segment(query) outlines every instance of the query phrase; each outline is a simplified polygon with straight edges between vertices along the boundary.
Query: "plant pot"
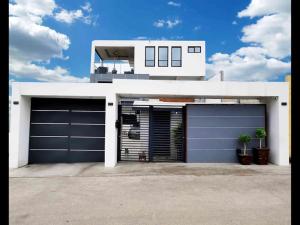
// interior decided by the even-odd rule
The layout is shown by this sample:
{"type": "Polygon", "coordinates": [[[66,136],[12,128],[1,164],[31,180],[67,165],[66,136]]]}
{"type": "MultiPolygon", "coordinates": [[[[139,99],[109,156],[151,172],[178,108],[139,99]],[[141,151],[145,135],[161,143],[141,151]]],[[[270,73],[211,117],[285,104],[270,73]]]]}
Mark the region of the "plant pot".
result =
{"type": "Polygon", "coordinates": [[[253,154],[254,162],[259,165],[267,165],[269,160],[269,150],[270,152],[269,148],[253,148],[253,154]]]}
{"type": "Polygon", "coordinates": [[[241,154],[239,154],[238,157],[240,164],[244,165],[248,165],[252,164],[252,155],[246,154],[247,155],[241,154]]]}

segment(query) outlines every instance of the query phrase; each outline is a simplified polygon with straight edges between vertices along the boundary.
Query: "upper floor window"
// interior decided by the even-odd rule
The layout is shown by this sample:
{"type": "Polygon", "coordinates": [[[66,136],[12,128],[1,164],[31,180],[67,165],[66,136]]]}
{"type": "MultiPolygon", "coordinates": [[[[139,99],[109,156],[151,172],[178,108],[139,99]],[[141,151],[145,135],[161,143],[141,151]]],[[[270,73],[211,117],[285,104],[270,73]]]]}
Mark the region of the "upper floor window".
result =
{"type": "Polygon", "coordinates": [[[148,67],[154,67],[155,65],[155,47],[153,46],[149,47],[151,46],[146,46],[145,49],[145,66],[148,67]]]}
{"type": "Polygon", "coordinates": [[[182,51],[181,47],[172,47],[171,54],[171,66],[174,67],[181,67],[182,65],[182,51]]]}
{"type": "Polygon", "coordinates": [[[189,46],[188,49],[188,53],[201,53],[201,47],[199,46],[189,46]]]}
{"type": "Polygon", "coordinates": [[[158,47],[158,66],[161,67],[168,67],[168,47],[158,47]]]}

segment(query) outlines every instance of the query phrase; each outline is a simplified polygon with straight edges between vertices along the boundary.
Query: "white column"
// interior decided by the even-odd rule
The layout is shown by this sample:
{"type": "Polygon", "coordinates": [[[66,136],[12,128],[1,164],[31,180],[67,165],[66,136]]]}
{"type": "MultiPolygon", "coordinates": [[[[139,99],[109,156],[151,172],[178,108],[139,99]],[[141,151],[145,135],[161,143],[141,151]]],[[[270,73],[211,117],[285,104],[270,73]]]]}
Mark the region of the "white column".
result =
{"type": "Polygon", "coordinates": [[[95,53],[95,47],[92,42],[91,51],[91,59],[90,70],[90,74],[93,74],[94,72],[94,67],[95,53]]]}
{"type": "Polygon", "coordinates": [[[288,137],[289,139],[288,132],[288,105],[283,105],[280,103],[284,102],[288,103],[287,95],[282,95],[274,98],[267,100],[267,107],[268,129],[268,142],[270,150],[270,161],[277,165],[289,165],[289,152],[288,137]]]}
{"type": "Polygon", "coordinates": [[[9,168],[17,168],[28,164],[29,142],[30,113],[31,101],[30,97],[27,97],[19,95],[19,87],[17,83],[13,85],[12,90],[11,119],[11,123],[9,139],[9,168]],[[14,102],[18,102],[18,104],[14,104],[14,102]]]}
{"type": "Polygon", "coordinates": [[[115,94],[111,94],[106,97],[106,109],[105,122],[106,120],[105,129],[105,167],[112,167],[116,166],[117,162],[117,128],[115,127],[115,123],[118,117],[118,103],[117,98],[115,94]]]}

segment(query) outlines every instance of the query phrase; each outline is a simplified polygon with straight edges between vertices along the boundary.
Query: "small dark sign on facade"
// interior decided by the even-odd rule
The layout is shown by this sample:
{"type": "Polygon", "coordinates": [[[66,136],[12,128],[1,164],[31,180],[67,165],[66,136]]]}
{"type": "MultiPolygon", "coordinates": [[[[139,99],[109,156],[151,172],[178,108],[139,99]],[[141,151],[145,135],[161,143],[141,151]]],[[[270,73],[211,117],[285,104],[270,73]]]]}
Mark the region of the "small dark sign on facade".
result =
{"type": "Polygon", "coordinates": [[[287,104],[287,102],[282,102],[281,104],[282,106],[286,106],[287,104]]]}

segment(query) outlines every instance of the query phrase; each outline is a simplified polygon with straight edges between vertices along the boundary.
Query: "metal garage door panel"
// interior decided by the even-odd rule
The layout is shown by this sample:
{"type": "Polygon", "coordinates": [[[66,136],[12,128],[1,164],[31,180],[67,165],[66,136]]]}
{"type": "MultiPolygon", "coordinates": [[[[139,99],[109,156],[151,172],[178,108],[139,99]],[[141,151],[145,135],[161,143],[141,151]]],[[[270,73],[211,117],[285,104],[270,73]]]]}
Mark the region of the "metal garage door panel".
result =
{"type": "Polygon", "coordinates": [[[67,124],[31,124],[30,130],[31,136],[68,136],[69,134],[69,125],[67,124]]]}
{"type": "Polygon", "coordinates": [[[63,110],[68,109],[69,104],[70,106],[71,101],[75,101],[73,99],[69,99],[49,98],[48,99],[42,98],[32,98],[31,102],[31,106],[32,110],[63,110]]]}
{"type": "Polygon", "coordinates": [[[255,137],[255,129],[259,127],[245,128],[235,127],[237,128],[189,128],[188,131],[190,134],[189,138],[220,138],[218,137],[227,138],[236,138],[242,133],[248,134],[252,136],[253,137],[255,137]]]}
{"type": "Polygon", "coordinates": [[[29,156],[29,163],[65,163],[68,156],[68,152],[66,149],[65,151],[59,150],[53,151],[55,150],[48,151],[50,150],[31,150],[29,156]]]}
{"type": "Polygon", "coordinates": [[[70,109],[75,110],[95,111],[105,111],[105,100],[95,99],[78,99],[75,101],[73,101],[71,107],[70,105],[70,109]]]}
{"type": "Polygon", "coordinates": [[[68,123],[70,119],[69,112],[65,111],[32,111],[31,114],[31,122],[34,123],[68,123]]]}
{"type": "Polygon", "coordinates": [[[191,117],[190,116],[189,121],[192,127],[261,127],[264,123],[265,120],[263,116],[257,116],[243,117],[235,116],[231,117],[227,116],[216,116],[212,117],[208,116],[200,116],[198,117],[191,117]]]}
{"type": "MultiPolygon", "coordinates": [[[[238,140],[238,138],[233,138],[207,139],[190,139],[189,137],[188,142],[188,149],[191,150],[211,149],[235,149],[238,147],[242,147],[238,140]]],[[[250,148],[258,145],[259,144],[259,140],[255,139],[253,140],[252,140],[248,147],[250,148]]]]}
{"type": "Polygon", "coordinates": [[[90,150],[104,150],[105,146],[104,145],[104,138],[81,138],[71,137],[70,140],[70,149],[90,150]]]}
{"type": "Polygon", "coordinates": [[[74,123],[92,123],[101,124],[105,124],[105,112],[76,112],[72,111],[71,116],[71,122],[74,123]]]}
{"type": "Polygon", "coordinates": [[[30,137],[30,149],[68,149],[68,137],[30,137]]]}
{"type": "Polygon", "coordinates": [[[259,140],[255,138],[255,132],[256,128],[265,127],[265,105],[189,105],[187,108],[187,162],[237,162],[236,152],[236,148],[242,147],[238,140],[238,136],[241,134],[248,134],[254,137],[248,147],[250,149],[259,144],[259,140]]]}
{"type": "Polygon", "coordinates": [[[238,162],[237,160],[236,151],[234,150],[228,150],[222,149],[224,150],[197,150],[189,151],[188,156],[189,158],[189,162],[193,163],[234,163],[238,162]]]}
{"type": "Polygon", "coordinates": [[[70,135],[73,136],[87,136],[104,137],[105,135],[105,125],[71,125],[70,130],[70,135]]]}
{"type": "Polygon", "coordinates": [[[104,161],[104,153],[105,121],[105,100],[85,99],[47,99],[33,98],[32,103],[30,135],[30,140],[29,163],[46,163],[69,162],[95,162],[104,161]],[[89,138],[94,136],[104,138],[89,138]]]}
{"type": "Polygon", "coordinates": [[[221,104],[223,105],[201,105],[203,106],[197,105],[189,105],[189,116],[260,116],[264,115],[265,109],[264,110],[264,105],[260,105],[248,104],[249,105],[243,104],[229,105],[225,105],[221,104]],[[222,110],[217,110],[220,109],[222,110]]]}
{"type": "Polygon", "coordinates": [[[68,158],[70,163],[75,162],[104,162],[105,156],[105,151],[70,151],[69,154],[68,158]]]}

